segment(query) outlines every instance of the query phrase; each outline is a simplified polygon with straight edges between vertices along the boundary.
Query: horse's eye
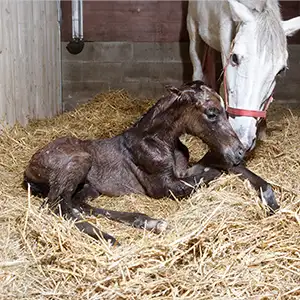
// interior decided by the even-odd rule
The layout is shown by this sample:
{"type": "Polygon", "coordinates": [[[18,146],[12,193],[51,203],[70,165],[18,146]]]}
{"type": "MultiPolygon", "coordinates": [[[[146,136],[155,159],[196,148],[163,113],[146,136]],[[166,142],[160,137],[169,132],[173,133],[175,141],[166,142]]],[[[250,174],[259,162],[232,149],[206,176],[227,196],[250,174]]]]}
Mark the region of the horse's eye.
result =
{"type": "Polygon", "coordinates": [[[239,58],[237,54],[233,53],[231,56],[231,62],[233,66],[235,66],[239,65],[240,61],[239,62],[239,58]]]}
{"type": "Polygon", "coordinates": [[[215,121],[220,113],[219,109],[215,108],[210,108],[206,110],[205,113],[207,117],[210,121],[215,121]]]}
{"type": "Polygon", "coordinates": [[[277,74],[276,76],[282,76],[285,72],[287,69],[287,67],[283,67],[277,74]]]}

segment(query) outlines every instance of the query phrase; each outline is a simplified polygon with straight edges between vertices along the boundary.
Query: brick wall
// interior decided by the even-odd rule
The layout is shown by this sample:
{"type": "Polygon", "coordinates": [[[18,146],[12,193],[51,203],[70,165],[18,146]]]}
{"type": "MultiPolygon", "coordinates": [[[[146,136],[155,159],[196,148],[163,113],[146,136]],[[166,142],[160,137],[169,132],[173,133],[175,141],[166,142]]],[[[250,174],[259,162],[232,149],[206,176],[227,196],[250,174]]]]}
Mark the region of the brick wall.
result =
{"type": "Polygon", "coordinates": [[[157,97],[163,92],[165,84],[181,84],[183,81],[190,80],[192,76],[192,66],[189,59],[188,43],[166,43],[138,42],[134,43],[130,42],[90,42],[86,43],[84,50],[79,54],[75,56],[69,53],[65,48],[67,43],[63,42],[63,89],[65,109],[71,109],[81,102],[85,102],[87,97],[98,92],[110,89],[125,89],[139,97],[157,97]],[[86,91],[84,96],[82,91],[86,91]],[[82,100],[77,98],[82,96],[82,100]]]}

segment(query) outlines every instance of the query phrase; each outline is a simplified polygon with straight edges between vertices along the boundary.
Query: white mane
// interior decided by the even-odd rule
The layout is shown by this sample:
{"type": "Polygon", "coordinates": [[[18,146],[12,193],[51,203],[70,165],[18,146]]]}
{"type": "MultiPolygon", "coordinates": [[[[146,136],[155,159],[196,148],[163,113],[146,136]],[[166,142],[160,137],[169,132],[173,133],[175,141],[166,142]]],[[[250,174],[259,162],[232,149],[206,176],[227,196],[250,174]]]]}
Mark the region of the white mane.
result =
{"type": "Polygon", "coordinates": [[[277,51],[283,53],[287,46],[286,36],[281,23],[281,18],[279,4],[275,1],[267,1],[266,5],[261,12],[255,13],[257,22],[257,31],[256,33],[260,42],[258,44],[259,48],[259,52],[266,47],[272,50],[273,53],[277,51]]]}

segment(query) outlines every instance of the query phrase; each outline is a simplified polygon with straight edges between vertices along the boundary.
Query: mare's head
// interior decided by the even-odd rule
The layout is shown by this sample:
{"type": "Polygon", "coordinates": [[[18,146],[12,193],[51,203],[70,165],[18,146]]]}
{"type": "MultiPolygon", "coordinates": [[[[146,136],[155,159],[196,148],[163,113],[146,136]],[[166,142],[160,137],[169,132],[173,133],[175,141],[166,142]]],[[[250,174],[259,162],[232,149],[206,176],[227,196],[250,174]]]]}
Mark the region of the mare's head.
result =
{"type": "Polygon", "coordinates": [[[261,120],[261,113],[264,109],[274,90],[277,77],[285,72],[287,65],[287,61],[288,57],[286,36],[294,34],[300,27],[300,16],[287,21],[282,21],[278,5],[278,1],[268,0],[257,1],[260,5],[251,8],[251,2],[238,0],[228,0],[231,17],[236,25],[232,33],[232,44],[227,40],[229,27],[222,42],[222,61],[224,69],[224,83],[226,87],[226,93],[229,106],[229,121],[247,150],[252,150],[255,146],[258,120],[261,120]],[[237,111],[233,109],[241,109],[244,111],[237,111]]]}
{"type": "Polygon", "coordinates": [[[229,165],[235,165],[240,163],[244,156],[245,150],[242,144],[228,121],[223,100],[216,92],[207,86],[201,81],[195,81],[186,83],[179,88],[176,88],[172,86],[167,87],[168,91],[175,97],[174,103],[180,107],[181,121],[186,133],[196,136],[203,140],[209,147],[212,150],[222,156],[229,165]]]}

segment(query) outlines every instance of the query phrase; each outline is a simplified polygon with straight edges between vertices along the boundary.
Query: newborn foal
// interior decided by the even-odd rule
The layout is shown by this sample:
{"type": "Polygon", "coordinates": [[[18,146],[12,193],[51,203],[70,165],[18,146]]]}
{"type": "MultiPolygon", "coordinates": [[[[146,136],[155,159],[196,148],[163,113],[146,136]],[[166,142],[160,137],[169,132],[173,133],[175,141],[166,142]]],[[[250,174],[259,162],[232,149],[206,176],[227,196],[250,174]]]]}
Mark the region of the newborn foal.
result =
{"type": "Polygon", "coordinates": [[[153,219],[144,214],[113,211],[92,207],[84,201],[88,198],[94,198],[101,194],[116,196],[132,193],[144,194],[154,198],[159,198],[172,195],[179,197],[189,196],[193,190],[193,186],[201,181],[209,182],[221,173],[217,170],[210,169],[206,172],[200,168],[188,168],[188,162],[189,156],[187,148],[178,140],[181,135],[187,133],[201,138],[212,150],[220,155],[230,167],[239,164],[244,156],[244,148],[228,122],[221,97],[201,81],[196,81],[183,85],[178,89],[171,86],[167,87],[169,94],[161,99],[131,127],[119,135],[112,138],[97,140],[81,140],[74,137],[63,137],[52,141],[33,155],[24,173],[24,183],[26,187],[29,183],[33,193],[48,198],[49,205],[54,208],[59,202],[62,214],[66,217],[76,220],[76,227],[97,239],[101,234],[107,240],[116,241],[113,237],[100,231],[95,227],[82,219],[81,213],[99,216],[103,215],[113,220],[126,223],[136,227],[159,232],[163,231],[167,225],[166,221],[153,219]]]}

